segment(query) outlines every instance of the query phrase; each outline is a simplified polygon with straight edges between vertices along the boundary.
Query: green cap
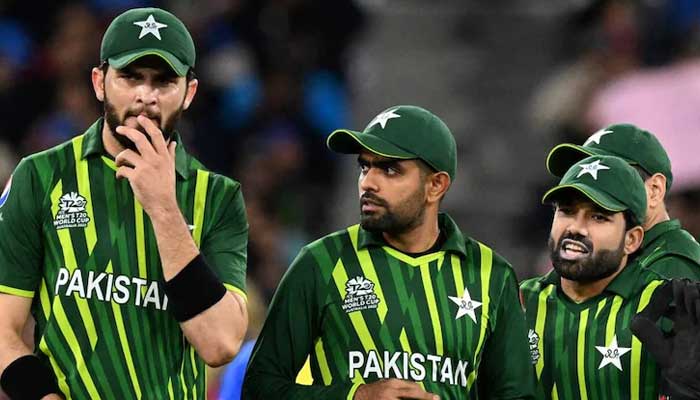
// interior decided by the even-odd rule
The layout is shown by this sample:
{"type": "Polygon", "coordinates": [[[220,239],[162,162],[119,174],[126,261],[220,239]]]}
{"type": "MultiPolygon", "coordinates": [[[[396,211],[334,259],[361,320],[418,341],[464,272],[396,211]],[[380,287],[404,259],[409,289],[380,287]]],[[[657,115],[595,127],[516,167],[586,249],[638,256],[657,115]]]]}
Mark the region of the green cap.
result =
{"type": "Polygon", "coordinates": [[[110,66],[119,70],[139,58],[149,55],[159,56],[168,63],[179,76],[185,76],[188,70],[194,66],[196,57],[194,43],[185,25],[175,16],[169,12],[158,8],[137,8],[126,11],[115,18],[108,27],[102,39],[100,59],[108,61],[110,66]]]}
{"type": "Polygon", "coordinates": [[[580,160],[568,169],[557,186],[546,192],[542,199],[543,204],[552,202],[562,190],[569,189],[577,190],[603,209],[615,212],[630,210],[637,222],[641,224],[645,220],[647,203],[644,183],[638,173],[624,160],[616,156],[596,155],[580,160]]]}
{"type": "Polygon", "coordinates": [[[421,159],[437,171],[445,171],[454,181],[456,172],[457,160],[456,145],[455,140],[450,130],[442,120],[430,112],[420,107],[409,105],[398,105],[384,110],[371,121],[362,132],[345,129],[337,130],[331,133],[327,139],[327,146],[335,152],[347,154],[357,154],[363,147],[373,153],[389,158],[410,159],[421,159]]]}
{"type": "Polygon", "coordinates": [[[615,124],[602,129],[591,135],[582,146],[566,143],[555,146],[549,153],[546,163],[548,170],[556,176],[561,176],[576,162],[591,155],[611,155],[621,157],[631,164],[637,165],[651,175],[661,173],[667,178],[666,189],[670,190],[673,178],[670,160],[665,150],[657,138],[649,132],[630,124],[615,124]]]}

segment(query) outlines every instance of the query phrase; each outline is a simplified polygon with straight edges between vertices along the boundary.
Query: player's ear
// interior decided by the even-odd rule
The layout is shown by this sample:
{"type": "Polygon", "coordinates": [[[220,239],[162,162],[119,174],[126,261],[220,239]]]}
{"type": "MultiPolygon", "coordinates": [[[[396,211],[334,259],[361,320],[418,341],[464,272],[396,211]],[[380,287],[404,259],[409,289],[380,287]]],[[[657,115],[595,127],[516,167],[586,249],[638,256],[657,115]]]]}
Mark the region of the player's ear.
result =
{"type": "Polygon", "coordinates": [[[440,200],[445,194],[449,188],[451,181],[450,176],[446,172],[443,171],[439,172],[430,174],[427,178],[427,183],[426,194],[429,202],[439,202],[440,200]]]}
{"type": "Polygon", "coordinates": [[[183,104],[183,110],[187,110],[192,102],[196,94],[198,86],[198,81],[195,77],[187,82],[186,92],[185,97],[183,104]]]}
{"type": "Polygon", "coordinates": [[[647,199],[648,205],[652,208],[657,208],[664,202],[664,198],[666,193],[666,177],[660,173],[656,173],[645,181],[645,186],[647,193],[647,199]]]}
{"type": "Polygon", "coordinates": [[[92,83],[96,98],[101,102],[105,101],[104,100],[104,90],[105,74],[102,68],[98,67],[93,67],[92,70],[91,77],[92,83]]]}
{"type": "Polygon", "coordinates": [[[624,250],[627,255],[631,254],[638,250],[642,243],[644,235],[644,231],[641,225],[637,225],[625,233],[625,237],[624,250]]]}

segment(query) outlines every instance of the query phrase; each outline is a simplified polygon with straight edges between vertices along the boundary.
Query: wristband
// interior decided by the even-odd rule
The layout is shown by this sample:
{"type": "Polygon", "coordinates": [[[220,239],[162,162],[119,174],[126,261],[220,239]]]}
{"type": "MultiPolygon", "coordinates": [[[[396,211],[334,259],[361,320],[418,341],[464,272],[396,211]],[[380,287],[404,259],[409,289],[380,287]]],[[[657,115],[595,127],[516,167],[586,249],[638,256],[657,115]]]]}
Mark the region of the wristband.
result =
{"type": "Polygon", "coordinates": [[[176,320],[180,322],[184,322],[194,317],[212,306],[220,300],[226,294],[226,289],[216,275],[208,266],[203,256],[199,254],[172,279],[164,283],[164,289],[169,299],[172,311],[176,320]]]}
{"type": "Polygon", "coordinates": [[[55,375],[52,370],[42,363],[40,359],[33,355],[27,355],[19,358],[8,365],[0,377],[0,385],[5,393],[13,400],[38,400],[47,395],[61,393],[58,388],[55,375]]]}

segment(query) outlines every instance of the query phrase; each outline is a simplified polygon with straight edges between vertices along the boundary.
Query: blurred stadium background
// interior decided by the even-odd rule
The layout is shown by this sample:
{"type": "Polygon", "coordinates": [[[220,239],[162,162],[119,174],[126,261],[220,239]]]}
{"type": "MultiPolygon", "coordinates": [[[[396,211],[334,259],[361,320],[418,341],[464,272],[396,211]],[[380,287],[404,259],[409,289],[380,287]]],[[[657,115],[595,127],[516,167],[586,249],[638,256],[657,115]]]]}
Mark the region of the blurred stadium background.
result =
{"type": "MultiPolygon", "coordinates": [[[[338,126],[360,129],[379,111],[394,104],[420,104],[443,118],[456,136],[459,148],[459,172],[444,205],[468,234],[494,247],[513,263],[521,280],[549,269],[545,247],[552,211],[538,202],[545,188],[554,182],[543,167],[547,151],[559,141],[583,142],[590,133],[611,122],[632,122],[658,135],[671,157],[675,179],[669,201],[672,217],[679,218],[696,237],[700,236],[700,106],[700,0],[259,0],[138,0],[0,1],[0,184],[6,180],[20,157],[51,146],[83,132],[102,112],[90,86],[90,69],[98,63],[100,39],[111,18],[130,7],[157,6],[171,10],[187,24],[195,39],[200,93],[180,125],[186,144],[208,167],[242,182],[251,227],[248,270],[251,295],[251,338],[255,336],[277,283],[299,248],[313,239],[356,222],[358,213],[355,159],[336,156],[325,149],[324,137],[338,126]]],[[[212,372],[211,398],[217,398],[218,376],[212,372]]]]}

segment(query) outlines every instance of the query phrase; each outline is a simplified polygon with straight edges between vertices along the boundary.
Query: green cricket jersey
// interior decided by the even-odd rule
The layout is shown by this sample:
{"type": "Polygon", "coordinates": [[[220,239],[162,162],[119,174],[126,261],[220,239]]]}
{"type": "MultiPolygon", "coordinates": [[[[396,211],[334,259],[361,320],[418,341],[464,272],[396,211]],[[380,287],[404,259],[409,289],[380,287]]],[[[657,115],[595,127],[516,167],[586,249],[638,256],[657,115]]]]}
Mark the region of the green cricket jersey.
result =
{"type": "MultiPolygon", "coordinates": [[[[135,198],[127,179],[116,180],[114,161],[106,156],[101,139],[102,120],[98,120],[86,133],[56,147],[23,159],[17,167],[0,200],[0,292],[32,298],[32,313],[37,322],[35,337],[36,353],[55,371],[59,386],[66,398],[87,399],[122,399],[205,398],[205,365],[183,335],[179,325],[168,310],[168,299],[163,290],[163,273],[150,219],[135,198]]],[[[208,171],[178,144],[176,152],[177,199],[197,245],[227,288],[244,295],[247,236],[248,228],[240,186],[237,182],[208,171]]]]}
{"type": "Polygon", "coordinates": [[[635,260],[643,266],[652,270],[667,278],[686,278],[700,282],[700,246],[690,233],[682,229],[679,220],[669,220],[654,225],[650,230],[646,231],[641,249],[635,260]]]}
{"type": "Polygon", "coordinates": [[[560,277],[554,270],[542,277],[526,280],[521,285],[521,293],[526,312],[531,358],[538,382],[538,398],[568,400],[578,399],[633,400],[658,400],[659,373],[655,361],[629,329],[632,317],[647,306],[655,290],[663,282],[658,274],[632,263],[627,265],[609,284],[600,295],[581,303],[574,303],[561,291],[560,277]]]}
{"type": "Polygon", "coordinates": [[[327,236],[304,247],[282,280],[271,304],[268,316],[251,358],[244,387],[244,399],[352,399],[358,386],[385,378],[395,378],[416,381],[426,390],[440,395],[442,399],[503,399],[532,398],[534,383],[529,358],[524,316],[518,299],[516,277],[510,265],[486,246],[464,236],[448,215],[440,214],[440,228],[446,239],[440,251],[414,258],[387,246],[381,235],[365,231],[357,225],[327,236]],[[309,356],[313,386],[296,385],[295,378],[309,356]]]}

